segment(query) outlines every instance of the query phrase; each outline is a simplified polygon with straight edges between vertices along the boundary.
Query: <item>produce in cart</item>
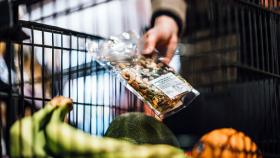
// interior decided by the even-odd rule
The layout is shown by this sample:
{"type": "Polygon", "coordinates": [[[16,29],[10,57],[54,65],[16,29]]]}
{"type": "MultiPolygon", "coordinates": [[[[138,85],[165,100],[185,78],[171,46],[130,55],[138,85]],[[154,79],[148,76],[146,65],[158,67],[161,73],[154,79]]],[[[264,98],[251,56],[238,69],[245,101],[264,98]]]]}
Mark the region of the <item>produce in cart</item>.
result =
{"type": "Polygon", "coordinates": [[[115,118],[110,124],[105,134],[106,137],[108,137],[127,140],[133,142],[131,143],[140,144],[167,144],[172,146],[179,147],[179,145],[178,141],[175,136],[170,129],[161,122],[152,117],[148,116],[143,113],[137,112],[130,112],[121,115],[115,118]]]}
{"type": "Polygon", "coordinates": [[[59,96],[52,100],[42,109],[30,116],[17,121],[12,127],[10,131],[11,145],[10,143],[11,153],[11,157],[84,157],[113,158],[185,158],[184,152],[180,149],[167,145],[162,144],[158,145],[136,145],[127,141],[110,138],[104,138],[90,135],[69,125],[63,121],[68,113],[72,108],[72,101],[66,97],[59,96]]]}
{"type": "Polygon", "coordinates": [[[244,133],[231,128],[224,128],[220,129],[217,129],[205,134],[195,146],[192,151],[192,156],[196,158],[250,158],[262,158],[262,156],[255,143],[247,136],[244,133]]]}

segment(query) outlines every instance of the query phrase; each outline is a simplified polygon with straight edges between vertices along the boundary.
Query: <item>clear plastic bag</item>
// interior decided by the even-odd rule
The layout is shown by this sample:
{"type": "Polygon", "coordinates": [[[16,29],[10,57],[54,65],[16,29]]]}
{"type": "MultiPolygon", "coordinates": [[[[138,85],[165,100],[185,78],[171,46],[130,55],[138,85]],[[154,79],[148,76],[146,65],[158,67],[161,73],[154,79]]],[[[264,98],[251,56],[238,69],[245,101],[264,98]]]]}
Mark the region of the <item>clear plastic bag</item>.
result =
{"type": "Polygon", "coordinates": [[[139,53],[142,49],[139,43],[140,40],[132,33],[126,33],[126,32],[116,37],[111,37],[101,43],[88,43],[88,50],[99,63],[104,66],[115,72],[128,89],[138,96],[138,98],[145,102],[161,119],[180,110],[190,104],[200,93],[196,90],[184,79],[171,68],[167,65],[157,60],[140,55],[139,53]]]}

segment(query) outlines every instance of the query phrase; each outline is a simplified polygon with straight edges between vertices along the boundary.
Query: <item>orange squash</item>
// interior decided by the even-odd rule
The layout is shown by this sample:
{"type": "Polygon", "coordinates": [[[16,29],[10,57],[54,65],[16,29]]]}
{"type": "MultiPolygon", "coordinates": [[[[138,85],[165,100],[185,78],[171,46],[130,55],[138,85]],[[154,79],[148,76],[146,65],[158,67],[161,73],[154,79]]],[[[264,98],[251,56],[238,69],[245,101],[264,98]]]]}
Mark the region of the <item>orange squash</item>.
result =
{"type": "Polygon", "coordinates": [[[258,149],[256,144],[247,136],[244,133],[231,128],[224,128],[220,129],[217,129],[205,134],[195,146],[192,151],[192,156],[196,158],[262,158],[262,157],[258,149]]]}

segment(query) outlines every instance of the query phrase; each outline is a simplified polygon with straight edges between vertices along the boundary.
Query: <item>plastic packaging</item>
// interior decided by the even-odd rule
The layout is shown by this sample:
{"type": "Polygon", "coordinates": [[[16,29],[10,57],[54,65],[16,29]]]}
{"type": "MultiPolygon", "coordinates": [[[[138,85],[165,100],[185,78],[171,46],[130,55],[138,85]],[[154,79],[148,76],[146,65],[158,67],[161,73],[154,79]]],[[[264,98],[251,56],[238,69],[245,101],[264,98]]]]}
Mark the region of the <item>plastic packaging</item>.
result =
{"type": "Polygon", "coordinates": [[[99,63],[104,66],[115,72],[128,89],[136,95],[143,101],[161,118],[163,118],[180,110],[190,104],[200,93],[196,90],[184,79],[171,68],[167,65],[157,60],[140,55],[141,47],[139,43],[140,40],[132,33],[126,33],[126,32],[116,37],[111,37],[101,43],[88,43],[88,50],[99,63]]]}

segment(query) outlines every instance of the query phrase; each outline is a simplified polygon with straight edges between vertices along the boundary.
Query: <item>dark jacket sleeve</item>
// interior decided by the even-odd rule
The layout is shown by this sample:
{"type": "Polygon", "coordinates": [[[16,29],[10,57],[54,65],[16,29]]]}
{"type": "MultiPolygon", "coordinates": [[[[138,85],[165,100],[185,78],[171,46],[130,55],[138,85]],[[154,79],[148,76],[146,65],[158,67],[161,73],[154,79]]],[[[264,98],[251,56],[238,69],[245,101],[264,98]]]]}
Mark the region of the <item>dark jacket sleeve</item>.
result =
{"type": "Polygon", "coordinates": [[[165,15],[170,16],[177,22],[179,29],[179,33],[180,35],[183,31],[185,26],[186,14],[187,5],[186,0],[151,0],[152,4],[153,14],[151,19],[151,23],[153,27],[156,17],[157,17],[161,15],[165,15]]]}

